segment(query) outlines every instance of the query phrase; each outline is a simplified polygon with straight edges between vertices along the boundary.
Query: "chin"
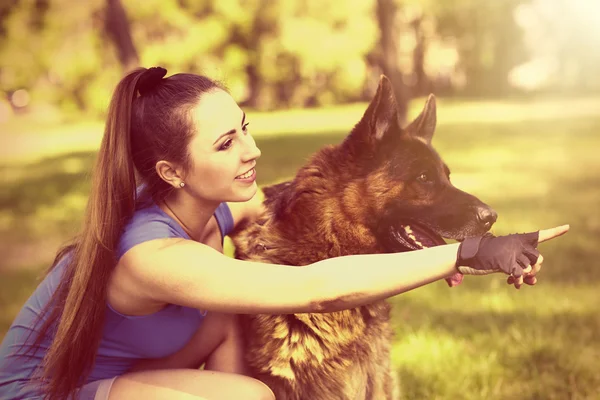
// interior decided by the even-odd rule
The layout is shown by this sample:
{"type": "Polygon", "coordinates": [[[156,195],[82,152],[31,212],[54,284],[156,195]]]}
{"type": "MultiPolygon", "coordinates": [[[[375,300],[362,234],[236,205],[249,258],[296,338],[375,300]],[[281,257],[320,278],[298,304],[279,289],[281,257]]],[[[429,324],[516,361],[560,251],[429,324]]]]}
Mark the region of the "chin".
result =
{"type": "Polygon", "coordinates": [[[244,190],[237,190],[232,194],[231,199],[226,201],[233,202],[245,202],[251,200],[256,195],[258,191],[258,187],[256,183],[254,182],[253,184],[244,190]]]}

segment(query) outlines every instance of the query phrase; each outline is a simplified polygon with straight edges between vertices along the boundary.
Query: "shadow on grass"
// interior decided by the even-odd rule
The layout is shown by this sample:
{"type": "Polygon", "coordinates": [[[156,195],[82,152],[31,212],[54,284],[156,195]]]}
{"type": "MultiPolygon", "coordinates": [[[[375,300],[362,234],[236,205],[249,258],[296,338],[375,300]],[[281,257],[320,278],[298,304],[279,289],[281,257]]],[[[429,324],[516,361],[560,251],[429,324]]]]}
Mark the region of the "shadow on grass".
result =
{"type": "MultiPolygon", "coordinates": [[[[58,205],[63,197],[70,194],[80,194],[85,195],[89,192],[91,172],[96,154],[95,152],[77,152],[44,159],[38,162],[20,167],[18,172],[19,178],[0,183],[0,209],[9,210],[16,215],[23,216],[34,214],[40,207],[58,205]]],[[[257,144],[263,152],[257,168],[258,172],[258,185],[264,185],[294,176],[298,168],[305,164],[308,158],[319,149],[327,144],[338,143],[345,136],[344,132],[322,135],[283,134],[275,137],[269,137],[257,139],[257,144]]],[[[10,177],[14,166],[0,165],[0,175],[10,177]]]]}
{"type": "Polygon", "coordinates": [[[95,158],[95,152],[77,152],[44,159],[32,164],[26,165],[19,168],[17,179],[10,179],[13,166],[0,165],[0,174],[8,177],[7,182],[0,184],[0,209],[10,209],[15,215],[24,216],[34,214],[40,207],[57,205],[65,195],[79,193],[86,196],[89,191],[89,177],[95,158]]]}

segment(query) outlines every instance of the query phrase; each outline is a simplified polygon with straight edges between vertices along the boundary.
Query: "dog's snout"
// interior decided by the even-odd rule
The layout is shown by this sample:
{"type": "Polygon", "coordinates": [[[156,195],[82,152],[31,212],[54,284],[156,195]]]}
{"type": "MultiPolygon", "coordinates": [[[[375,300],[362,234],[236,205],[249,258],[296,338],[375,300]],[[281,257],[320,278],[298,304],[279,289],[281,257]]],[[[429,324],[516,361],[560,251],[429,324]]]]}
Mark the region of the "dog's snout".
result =
{"type": "Polygon", "coordinates": [[[479,223],[483,225],[488,231],[496,221],[498,216],[496,212],[492,209],[488,207],[477,207],[477,216],[479,223]]]}

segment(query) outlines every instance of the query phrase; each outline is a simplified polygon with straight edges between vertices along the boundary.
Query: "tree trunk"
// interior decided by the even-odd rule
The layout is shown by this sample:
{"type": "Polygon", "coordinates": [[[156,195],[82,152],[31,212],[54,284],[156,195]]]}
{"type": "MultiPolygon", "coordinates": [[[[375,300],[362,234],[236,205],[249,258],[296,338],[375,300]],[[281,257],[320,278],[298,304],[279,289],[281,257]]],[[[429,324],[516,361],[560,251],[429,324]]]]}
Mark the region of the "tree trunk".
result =
{"type": "Polygon", "coordinates": [[[391,81],[394,87],[394,91],[398,107],[398,111],[401,124],[405,126],[410,95],[403,79],[402,73],[399,66],[399,52],[398,39],[397,15],[398,7],[393,0],[377,0],[376,9],[376,13],[380,34],[380,40],[379,47],[380,51],[379,64],[382,71],[391,81]]]}
{"type": "Polygon", "coordinates": [[[130,24],[125,11],[120,0],[107,0],[105,23],[105,31],[117,50],[119,60],[124,71],[130,71],[139,66],[139,57],[131,36],[130,24]]]}
{"type": "Polygon", "coordinates": [[[242,106],[247,106],[260,109],[264,107],[262,99],[266,84],[262,74],[260,66],[261,60],[261,43],[267,35],[272,34],[276,31],[277,27],[276,22],[269,18],[269,14],[263,12],[269,5],[269,0],[261,0],[258,6],[258,10],[255,14],[252,24],[252,28],[249,34],[245,34],[235,31],[232,40],[241,46],[248,53],[249,57],[248,64],[245,69],[248,80],[248,97],[243,101],[242,106]]]}
{"type": "Polygon", "coordinates": [[[263,87],[263,81],[259,71],[256,64],[251,61],[245,68],[248,80],[248,96],[241,104],[241,106],[246,107],[259,108],[259,100],[261,96],[263,87]]]}
{"type": "Polygon", "coordinates": [[[423,15],[417,17],[410,23],[414,33],[416,44],[413,53],[413,66],[414,84],[412,92],[413,96],[422,96],[427,95],[432,92],[432,84],[426,73],[424,66],[425,57],[427,44],[425,35],[422,28],[423,15]]]}
{"type": "MultiPolygon", "coordinates": [[[[14,7],[20,2],[17,0],[3,0],[0,4],[0,38],[6,35],[5,23],[7,19],[10,15],[14,7]]],[[[36,4],[36,7],[39,11],[39,6],[38,8],[36,4]]]]}

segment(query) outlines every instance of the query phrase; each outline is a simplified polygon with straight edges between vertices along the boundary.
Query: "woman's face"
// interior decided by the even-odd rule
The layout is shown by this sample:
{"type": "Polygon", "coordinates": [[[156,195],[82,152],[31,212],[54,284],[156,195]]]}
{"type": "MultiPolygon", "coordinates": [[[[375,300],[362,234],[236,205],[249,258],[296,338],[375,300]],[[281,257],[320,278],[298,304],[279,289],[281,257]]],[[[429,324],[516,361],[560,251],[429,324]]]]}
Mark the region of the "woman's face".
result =
{"type": "Polygon", "coordinates": [[[203,94],[198,104],[192,109],[191,114],[196,128],[196,132],[188,147],[192,161],[190,170],[185,174],[186,189],[196,197],[215,202],[225,202],[246,201],[252,198],[257,190],[255,164],[261,153],[248,130],[248,121],[245,114],[227,92],[218,89],[203,94]]]}

